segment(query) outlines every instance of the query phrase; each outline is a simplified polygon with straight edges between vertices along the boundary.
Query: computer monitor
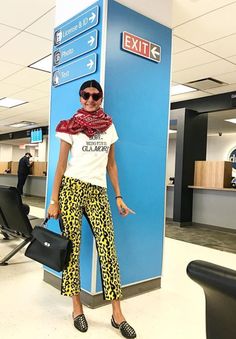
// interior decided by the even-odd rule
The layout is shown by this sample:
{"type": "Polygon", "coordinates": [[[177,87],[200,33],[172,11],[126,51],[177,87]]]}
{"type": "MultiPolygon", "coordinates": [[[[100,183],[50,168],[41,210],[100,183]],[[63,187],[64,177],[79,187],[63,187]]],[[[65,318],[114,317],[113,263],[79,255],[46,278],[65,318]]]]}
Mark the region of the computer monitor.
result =
{"type": "Polygon", "coordinates": [[[43,142],[43,137],[42,128],[37,128],[39,129],[31,130],[31,143],[39,143],[43,142]]]}

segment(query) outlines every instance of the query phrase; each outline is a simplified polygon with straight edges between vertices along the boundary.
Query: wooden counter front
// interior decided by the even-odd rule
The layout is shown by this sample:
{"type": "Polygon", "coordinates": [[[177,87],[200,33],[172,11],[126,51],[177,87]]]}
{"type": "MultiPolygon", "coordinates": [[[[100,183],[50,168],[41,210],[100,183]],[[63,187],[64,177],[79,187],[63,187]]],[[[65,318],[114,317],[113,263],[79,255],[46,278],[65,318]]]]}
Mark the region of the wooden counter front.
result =
{"type": "Polygon", "coordinates": [[[194,186],[210,188],[230,188],[231,186],[232,172],[232,163],[227,161],[195,161],[194,182],[194,186]]]}

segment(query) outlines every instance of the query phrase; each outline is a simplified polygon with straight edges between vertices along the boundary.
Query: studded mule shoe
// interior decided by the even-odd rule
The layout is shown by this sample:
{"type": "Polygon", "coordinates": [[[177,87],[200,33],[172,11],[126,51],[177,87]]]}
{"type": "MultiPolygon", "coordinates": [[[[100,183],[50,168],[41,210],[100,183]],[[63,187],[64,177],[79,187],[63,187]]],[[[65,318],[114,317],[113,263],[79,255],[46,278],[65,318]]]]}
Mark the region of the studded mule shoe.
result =
{"type": "Polygon", "coordinates": [[[119,329],[123,337],[128,338],[136,338],[136,333],[134,329],[126,322],[128,321],[124,321],[119,324],[116,323],[113,316],[112,316],[111,320],[111,324],[114,328],[119,329]]]}
{"type": "Polygon", "coordinates": [[[72,314],[73,319],[75,328],[79,330],[81,332],[86,332],[88,329],[88,324],[84,314],[81,314],[77,316],[74,319],[74,315],[72,314]]]}

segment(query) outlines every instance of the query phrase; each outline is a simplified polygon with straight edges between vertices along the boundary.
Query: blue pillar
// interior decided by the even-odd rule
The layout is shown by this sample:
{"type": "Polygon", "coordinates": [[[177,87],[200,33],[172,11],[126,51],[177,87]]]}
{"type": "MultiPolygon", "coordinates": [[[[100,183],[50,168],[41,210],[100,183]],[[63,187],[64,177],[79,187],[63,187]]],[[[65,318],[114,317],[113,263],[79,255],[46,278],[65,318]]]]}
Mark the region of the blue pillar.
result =
{"type": "MultiPolygon", "coordinates": [[[[113,192],[110,183],[108,189],[113,215],[117,249],[120,265],[122,285],[129,295],[137,293],[137,286],[144,286],[148,282],[154,287],[160,286],[162,267],[165,197],[165,170],[168,129],[171,46],[171,33],[170,29],[112,0],[105,1],[99,0],[59,26],[55,28],[54,60],[51,102],[49,167],[47,189],[47,204],[50,199],[60,142],[55,137],[55,127],[60,120],[70,118],[80,106],[78,91],[81,84],[88,79],[95,79],[101,83],[104,89],[104,109],[113,119],[120,139],[115,145],[121,191],[125,202],[137,213],[126,218],[121,218],[117,211],[113,192]]],[[[99,264],[96,252],[96,248],[88,223],[84,220],[82,232],[81,265],[82,289],[86,295],[100,297],[102,290],[99,264]]],[[[59,231],[57,223],[50,220],[49,228],[59,231]]],[[[60,275],[45,267],[45,271],[60,279],[60,275]]]]}

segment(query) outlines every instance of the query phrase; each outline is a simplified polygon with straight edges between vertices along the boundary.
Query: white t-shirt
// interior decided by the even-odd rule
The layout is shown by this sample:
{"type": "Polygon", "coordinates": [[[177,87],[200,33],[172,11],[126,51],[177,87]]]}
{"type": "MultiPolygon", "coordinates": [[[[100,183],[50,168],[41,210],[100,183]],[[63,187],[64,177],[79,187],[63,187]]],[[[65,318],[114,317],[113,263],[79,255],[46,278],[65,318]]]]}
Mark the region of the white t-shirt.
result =
{"type": "Polygon", "coordinates": [[[94,136],[89,138],[86,134],[82,133],[75,134],[75,135],[59,132],[56,133],[56,136],[63,140],[72,145],[71,150],[71,156],[69,162],[68,160],[67,168],[64,174],[66,176],[75,178],[80,180],[86,182],[103,187],[107,187],[106,178],[106,168],[107,164],[110,145],[117,141],[118,137],[114,124],[113,124],[103,133],[94,135],[94,136]]]}

